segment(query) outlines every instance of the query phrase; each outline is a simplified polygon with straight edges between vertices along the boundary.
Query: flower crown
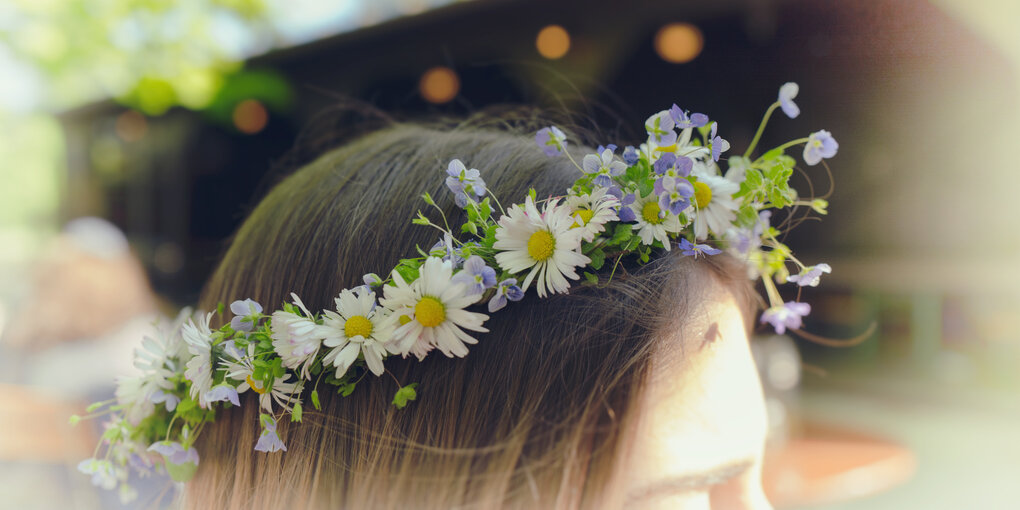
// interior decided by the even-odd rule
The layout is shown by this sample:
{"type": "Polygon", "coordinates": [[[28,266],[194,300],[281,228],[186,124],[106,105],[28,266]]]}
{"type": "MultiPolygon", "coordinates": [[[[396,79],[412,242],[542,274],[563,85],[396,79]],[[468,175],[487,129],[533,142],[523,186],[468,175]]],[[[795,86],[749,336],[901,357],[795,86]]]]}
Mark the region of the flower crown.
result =
{"type": "MultiPolygon", "coordinates": [[[[676,248],[689,257],[710,257],[726,250],[747,263],[750,277],[762,279],[770,305],[760,317],[779,333],[799,328],[811,305],[781,300],[776,282],[817,287],[821,274],[831,272],[828,264],[804,265],[777,238],[779,231],[770,224],[772,209],[806,207],[825,215],[825,199],[802,200],[788,184],[796,163],[784,150],[804,143],[803,160],[813,166],[835,155],[839,144],[823,129],[750,158],[770,117],[778,107],[792,119],[798,115],[796,83],[781,86],[777,101],[768,108],[753,139],[742,156],[729,156],[724,174],[717,163],[731,145],[717,134],[718,124],[701,113],[690,113],[675,105],[646,119],[647,139],[640,147],[627,146],[619,156],[615,145],[602,146],[576,163],[568,150],[565,132],[553,126],[538,130],[534,139],[545,155],[570,159],[581,175],[564,195],[538,200],[536,189],[506,210],[487,188],[481,172],[454,158],[446,169],[446,184],[468,219],[456,232],[428,192],[421,199],[439,213],[435,221],[419,211],[412,223],[438,229],[442,239],[417,257],[402,259],[385,279],[375,274],[364,275],[364,285],[339,291],[334,309],[313,314],[296,295],[279,310],[268,313],[252,299],[230,303],[231,321],[216,330],[209,327],[213,314],[193,315],[187,309],[173,323],[157,325],[156,334],[144,339],[134,358],[141,375],[118,378],[115,399],[90,405],[87,417],[110,416],[95,456],[82,462],[78,468],[106,489],[120,487],[122,498],[129,501],[135,494],[127,482],[132,469],[142,476],[163,469],[176,481],[187,481],[196,471],[200,458],[192,445],[219,408],[241,405],[240,394],[250,391],[259,396],[261,434],[253,449],[269,453],[287,449],[275,430],[283,416],[300,423],[306,391],[311,405],[320,410],[319,388],[327,384],[346,397],[368,373],[381,377],[388,355],[415,356],[420,361],[435,349],[450,357],[465,357],[490,316],[472,308],[485,302],[489,314],[495,314],[533,289],[539,298],[568,292],[572,283],[600,284],[600,270],[611,265],[610,281],[624,256],[646,263],[656,251],[676,248]],[[798,270],[794,275],[787,270],[791,261],[798,270]]],[[[391,402],[400,409],[416,398],[416,383],[400,385],[391,402]]],[[[222,303],[215,313],[225,315],[222,303]]]]}

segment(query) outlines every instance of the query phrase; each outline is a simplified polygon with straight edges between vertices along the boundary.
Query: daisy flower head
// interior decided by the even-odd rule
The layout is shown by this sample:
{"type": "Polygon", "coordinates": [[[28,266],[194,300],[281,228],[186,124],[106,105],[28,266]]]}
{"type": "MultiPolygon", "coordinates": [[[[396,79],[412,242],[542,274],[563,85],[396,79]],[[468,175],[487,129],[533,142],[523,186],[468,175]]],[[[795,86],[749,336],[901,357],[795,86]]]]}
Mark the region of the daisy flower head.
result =
{"type": "Polygon", "coordinates": [[[620,200],[611,194],[607,188],[597,187],[590,193],[581,195],[569,194],[564,205],[569,209],[574,220],[573,228],[583,229],[582,239],[586,242],[591,242],[596,236],[604,231],[606,223],[620,220],[617,211],[620,207],[620,200]]]}
{"type": "Polygon", "coordinates": [[[569,288],[568,278],[574,280],[580,279],[574,268],[586,266],[592,261],[580,252],[581,242],[586,230],[575,227],[576,221],[568,207],[559,204],[559,200],[548,201],[543,212],[539,212],[532,198],[528,196],[524,205],[514,204],[506,214],[499,219],[495,235],[496,241],[493,246],[497,251],[495,257],[499,266],[509,273],[517,274],[530,269],[521,286],[525,292],[534,280],[539,297],[544,297],[548,294],[565,293],[569,288]]]}
{"type": "Polygon", "coordinates": [[[839,146],[838,143],[827,130],[821,130],[811,133],[805,146],[803,154],[803,158],[806,163],[811,166],[817,165],[824,159],[833,158],[836,154],[839,146]]]}
{"type": "Polygon", "coordinates": [[[323,359],[323,364],[332,364],[336,369],[336,378],[340,379],[361,354],[369,368],[377,377],[384,372],[383,360],[387,354],[385,343],[389,341],[393,330],[391,323],[383,312],[383,308],[376,306],[376,294],[372,292],[357,292],[345,289],[335,300],[336,312],[325,310],[323,327],[326,332],[324,346],[332,348],[323,359]]]}
{"type": "Polygon", "coordinates": [[[594,175],[593,183],[597,186],[602,187],[609,187],[614,183],[612,178],[623,174],[628,165],[624,162],[619,160],[615,160],[613,152],[616,146],[603,148],[599,147],[603,150],[598,154],[589,154],[584,157],[582,161],[582,169],[585,174],[594,175]]]}
{"type": "Polygon", "coordinates": [[[703,165],[696,165],[692,173],[698,180],[693,183],[694,191],[692,202],[694,209],[694,226],[695,236],[697,240],[707,239],[709,231],[721,237],[730,228],[733,221],[736,217],[737,203],[731,196],[739,190],[739,184],[717,175],[709,168],[703,165]]]}
{"type": "Polygon", "coordinates": [[[192,356],[186,365],[185,378],[191,382],[190,393],[191,398],[198,401],[200,407],[204,409],[208,404],[205,395],[212,387],[213,379],[213,367],[211,359],[211,348],[212,334],[209,325],[213,313],[206,314],[205,321],[194,322],[194,318],[183,324],[182,335],[192,356]]]}
{"type": "Polygon", "coordinates": [[[238,394],[242,394],[250,389],[259,395],[260,407],[268,413],[273,413],[272,402],[289,411],[296,400],[297,383],[289,380],[294,376],[288,372],[281,378],[275,378],[267,388],[264,382],[253,378],[255,368],[254,363],[256,356],[256,343],[249,343],[246,351],[240,349],[228,342],[225,348],[226,357],[221,362],[226,378],[240,382],[236,389],[238,394]]]}
{"type": "Polygon", "coordinates": [[[536,143],[543,151],[548,156],[554,156],[562,153],[567,145],[565,132],[554,126],[539,129],[535,136],[536,143]]]}
{"type": "Polygon", "coordinates": [[[449,357],[464,357],[468,352],[466,344],[474,344],[478,341],[463,330],[489,332],[482,325],[489,316],[464,309],[478,301],[478,295],[465,293],[464,285],[452,281],[453,268],[451,263],[435,257],[428,257],[419,269],[419,278],[407,283],[395,269],[392,274],[394,285],[384,286],[384,296],[380,303],[389,310],[395,328],[388,346],[389,350],[404,356],[413,352],[421,361],[433,348],[437,348],[449,357]]]}
{"type": "Polygon", "coordinates": [[[297,295],[292,292],[291,296],[295,304],[305,315],[284,311],[277,311],[272,314],[271,331],[272,344],[276,353],[281,357],[283,366],[300,372],[300,377],[307,379],[311,377],[309,371],[311,363],[319,351],[324,336],[322,328],[312,319],[313,315],[305,306],[297,295]]]}
{"type": "Polygon", "coordinates": [[[642,198],[636,198],[629,207],[633,213],[636,223],[637,232],[643,244],[650,245],[657,239],[668,252],[672,244],[669,239],[669,233],[678,233],[682,230],[683,226],[678,216],[660,206],[659,196],[653,192],[642,198]]]}

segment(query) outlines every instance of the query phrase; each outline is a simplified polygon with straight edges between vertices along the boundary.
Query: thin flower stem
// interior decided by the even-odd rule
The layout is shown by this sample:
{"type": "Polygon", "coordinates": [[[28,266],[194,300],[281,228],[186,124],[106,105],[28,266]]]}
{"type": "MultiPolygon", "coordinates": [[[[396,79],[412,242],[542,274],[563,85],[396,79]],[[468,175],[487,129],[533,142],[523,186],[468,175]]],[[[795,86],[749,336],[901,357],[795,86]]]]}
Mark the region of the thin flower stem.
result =
{"type": "MultiPolygon", "coordinates": [[[[784,150],[787,148],[797,145],[805,143],[809,141],[808,136],[803,138],[797,139],[783,144],[771,150],[784,150]]],[[[762,158],[760,157],[754,161],[757,163],[762,158]]]]}
{"type": "Polygon", "coordinates": [[[748,159],[755,148],[773,112],[781,105],[778,100],[769,107],[764,115],[755,135],[745,152],[743,157],[748,159]]]}
{"type": "Polygon", "coordinates": [[[448,223],[447,218],[443,210],[437,205],[433,202],[429,205],[431,205],[438,211],[442,218],[447,232],[450,232],[450,228],[448,223]]]}
{"type": "Polygon", "coordinates": [[[565,149],[564,147],[563,152],[574,166],[583,173],[585,173],[583,169],[573,158],[569,152],[566,148],[565,149]]]}
{"type": "Polygon", "coordinates": [[[489,195],[493,200],[495,202],[501,213],[501,214],[505,216],[506,214],[505,210],[494,193],[492,193],[490,189],[489,194],[489,195]]]}

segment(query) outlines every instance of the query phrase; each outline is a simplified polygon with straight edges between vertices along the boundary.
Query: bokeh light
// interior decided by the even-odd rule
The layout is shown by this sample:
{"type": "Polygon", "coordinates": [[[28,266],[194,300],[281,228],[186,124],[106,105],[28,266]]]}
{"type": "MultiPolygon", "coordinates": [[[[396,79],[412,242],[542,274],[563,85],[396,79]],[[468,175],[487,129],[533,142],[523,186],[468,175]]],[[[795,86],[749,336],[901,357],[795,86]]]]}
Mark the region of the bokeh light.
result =
{"type": "Polygon", "coordinates": [[[115,123],[115,130],[118,136],[125,142],[133,142],[142,139],[148,130],[148,124],[144,116],[140,113],[134,110],[128,110],[118,116],[115,123]]]}
{"type": "Polygon", "coordinates": [[[654,44],[655,50],[663,60],[673,63],[686,63],[694,59],[701,53],[704,43],[702,32],[694,25],[687,23],[672,23],[664,26],[656,33],[654,44]]]}
{"type": "Polygon", "coordinates": [[[447,67],[442,66],[439,66],[428,69],[422,76],[419,85],[420,92],[423,98],[428,102],[438,104],[447,103],[458,95],[460,88],[460,81],[455,71],[447,67]]]}
{"type": "Polygon", "coordinates": [[[247,134],[254,134],[259,132],[264,129],[268,121],[268,112],[261,102],[253,99],[248,99],[238,103],[233,112],[233,121],[236,128],[241,132],[247,134]]]}
{"type": "Polygon", "coordinates": [[[536,38],[536,47],[539,53],[545,58],[554,60],[563,57],[570,50],[570,38],[569,34],[562,26],[556,25],[550,25],[541,29],[536,38]]]}

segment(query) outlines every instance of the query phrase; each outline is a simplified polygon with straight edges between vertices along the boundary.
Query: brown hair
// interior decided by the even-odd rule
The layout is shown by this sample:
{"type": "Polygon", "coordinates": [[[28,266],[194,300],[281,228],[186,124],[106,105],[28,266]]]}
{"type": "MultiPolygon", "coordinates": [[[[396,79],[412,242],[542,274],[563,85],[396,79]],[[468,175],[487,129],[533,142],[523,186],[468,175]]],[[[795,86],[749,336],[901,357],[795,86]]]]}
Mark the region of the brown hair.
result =
{"type": "MultiPolygon", "coordinates": [[[[436,351],[422,362],[392,356],[385,364],[399,382],[420,382],[419,398],[402,411],[389,404],[396,386],[389,376],[365,379],[349,397],[340,397],[331,386],[320,385],[321,413],[306,404],[303,422],[280,424],[287,453],[262,454],[252,450],[258,436],[258,407],[249,393],[243,407],[224,412],[205,431],[197,444],[203,462],[186,493],[186,505],[195,508],[567,508],[612,506],[604,492],[625,442],[653,350],[663,329],[681,327],[699,298],[716,286],[727,285],[745,299],[749,287],[738,264],[721,256],[709,262],[682,258],[675,249],[642,266],[623,264],[611,281],[596,288],[574,284],[570,293],[539,300],[532,295],[493,316],[465,359],[447,359],[436,351]]],[[[532,186],[540,195],[561,194],[579,175],[566,158],[548,158],[534,145],[530,121],[513,126],[479,116],[454,126],[395,123],[334,149],[276,185],[245,221],[206,288],[200,306],[210,310],[219,302],[251,298],[275,309],[295,291],[312,311],[329,308],[340,289],[360,285],[363,273],[384,271],[437,239],[437,231],[410,224],[427,190],[457,226],[462,218],[443,182],[445,164],[455,157],[482,171],[489,188],[505,203],[522,199],[532,186]]]]}

